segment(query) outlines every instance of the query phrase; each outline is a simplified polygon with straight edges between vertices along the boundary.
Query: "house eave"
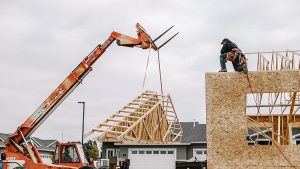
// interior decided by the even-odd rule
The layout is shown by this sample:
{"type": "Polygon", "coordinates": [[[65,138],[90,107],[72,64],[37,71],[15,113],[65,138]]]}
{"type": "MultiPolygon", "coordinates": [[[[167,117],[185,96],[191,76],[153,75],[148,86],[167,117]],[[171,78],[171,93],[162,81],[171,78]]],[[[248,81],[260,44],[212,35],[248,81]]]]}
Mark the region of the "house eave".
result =
{"type": "Polygon", "coordinates": [[[114,143],[114,145],[121,146],[146,146],[144,145],[149,146],[175,146],[186,145],[190,145],[190,143],[178,143],[164,144],[143,144],[131,143],[133,144],[129,143],[124,143],[126,144],[122,143],[124,144],[120,143],[114,143]]]}
{"type": "Polygon", "coordinates": [[[50,152],[54,152],[56,150],[51,150],[41,149],[37,149],[40,151],[50,152]]]}
{"type": "Polygon", "coordinates": [[[198,141],[196,142],[191,142],[191,144],[200,144],[198,143],[202,144],[206,144],[208,142],[204,141],[198,141]]]}

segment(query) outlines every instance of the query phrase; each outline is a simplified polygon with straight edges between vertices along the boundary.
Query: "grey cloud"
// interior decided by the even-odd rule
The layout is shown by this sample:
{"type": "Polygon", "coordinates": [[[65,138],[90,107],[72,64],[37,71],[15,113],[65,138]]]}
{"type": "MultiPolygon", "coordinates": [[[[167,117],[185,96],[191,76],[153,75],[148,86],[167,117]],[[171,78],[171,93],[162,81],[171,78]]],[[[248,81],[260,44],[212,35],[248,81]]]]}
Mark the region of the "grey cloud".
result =
{"type": "MultiPolygon", "coordinates": [[[[300,36],[298,8],[300,2],[296,0],[286,1],[232,0],[220,1],[215,0],[207,1],[192,0],[182,1],[152,1],[148,0],[144,1],[130,0],[126,1],[106,0],[99,1],[95,0],[81,1],[59,0],[48,1],[44,0],[30,0],[26,1],[2,1],[0,8],[0,70],[1,74],[0,87],[0,109],[2,132],[13,132],[61,82],[96,45],[105,41],[113,30],[132,36],[136,36],[135,23],[139,21],[154,38],[171,25],[175,26],[168,36],[178,31],[181,33],[160,51],[165,94],[170,93],[172,97],[179,117],[181,121],[191,121],[195,119],[203,123],[205,122],[205,73],[219,70],[219,51],[221,47],[220,42],[224,37],[228,37],[238,44],[243,51],[247,52],[293,49],[297,49],[300,36]]],[[[94,66],[94,69],[83,82],[36,132],[35,135],[44,138],[54,137],[60,139],[63,130],[65,140],[80,140],[81,122],[81,108],[77,101],[86,100],[87,106],[86,129],[92,128],[110,115],[119,109],[141,92],[143,79],[148,51],[135,48],[122,48],[113,44],[94,66]]],[[[156,53],[152,52],[146,88],[159,91],[159,80],[157,74],[157,58],[156,53]]],[[[254,57],[249,59],[251,68],[254,69],[256,63],[254,57]]],[[[231,65],[227,65],[232,72],[231,65]]]]}

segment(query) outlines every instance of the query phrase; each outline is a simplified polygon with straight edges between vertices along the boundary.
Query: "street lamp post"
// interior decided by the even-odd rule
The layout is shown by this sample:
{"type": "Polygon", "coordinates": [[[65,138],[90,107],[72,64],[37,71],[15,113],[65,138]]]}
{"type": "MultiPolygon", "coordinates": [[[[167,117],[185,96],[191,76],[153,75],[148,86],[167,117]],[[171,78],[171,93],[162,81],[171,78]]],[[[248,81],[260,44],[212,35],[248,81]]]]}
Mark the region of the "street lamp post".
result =
{"type": "Polygon", "coordinates": [[[82,102],[78,102],[78,103],[83,105],[83,116],[82,120],[83,118],[82,125],[82,138],[81,142],[83,146],[84,131],[84,124],[85,110],[85,102],[84,101],[82,102]]]}

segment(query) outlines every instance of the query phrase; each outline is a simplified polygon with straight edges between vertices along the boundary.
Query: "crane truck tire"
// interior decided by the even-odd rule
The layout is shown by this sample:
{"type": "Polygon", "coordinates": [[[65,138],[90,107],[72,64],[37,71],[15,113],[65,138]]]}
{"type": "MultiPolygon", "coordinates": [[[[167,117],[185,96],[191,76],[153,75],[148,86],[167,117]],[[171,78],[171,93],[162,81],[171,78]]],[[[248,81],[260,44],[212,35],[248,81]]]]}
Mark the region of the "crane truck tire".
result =
{"type": "Polygon", "coordinates": [[[80,169],[97,169],[95,167],[89,166],[84,166],[82,167],[78,168],[80,169]]]}

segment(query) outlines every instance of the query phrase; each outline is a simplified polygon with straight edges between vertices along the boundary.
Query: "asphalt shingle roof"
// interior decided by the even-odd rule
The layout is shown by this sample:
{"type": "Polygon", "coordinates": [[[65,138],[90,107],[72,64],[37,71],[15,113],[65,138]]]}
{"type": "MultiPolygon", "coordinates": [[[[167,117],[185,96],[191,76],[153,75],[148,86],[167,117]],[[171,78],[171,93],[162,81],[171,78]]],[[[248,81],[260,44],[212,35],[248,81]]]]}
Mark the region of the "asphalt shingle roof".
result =
{"type": "Polygon", "coordinates": [[[8,140],[8,137],[11,135],[9,134],[0,133],[0,147],[5,147],[4,142],[7,138],[8,140]]]}
{"type": "Polygon", "coordinates": [[[59,142],[55,140],[44,140],[34,137],[31,138],[40,144],[41,145],[37,148],[41,150],[52,151],[55,149],[56,143],[57,143],[59,142]],[[51,143],[55,142],[57,142],[53,144],[51,143]]]}
{"type": "Polygon", "coordinates": [[[200,142],[206,142],[206,124],[200,124],[197,122],[195,122],[195,126],[194,127],[194,122],[182,122],[180,123],[184,133],[182,141],[183,143],[200,142]]]}
{"type": "MultiPolygon", "coordinates": [[[[38,147],[36,147],[40,150],[49,151],[54,151],[55,147],[58,142],[57,140],[45,140],[34,137],[30,138],[37,143],[34,144],[38,144],[38,147]]],[[[11,135],[9,134],[0,133],[0,147],[5,147],[5,146],[3,142],[11,135]]],[[[28,138],[28,143],[31,144],[31,142],[28,138]]]]}

